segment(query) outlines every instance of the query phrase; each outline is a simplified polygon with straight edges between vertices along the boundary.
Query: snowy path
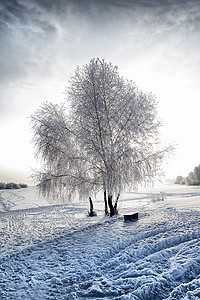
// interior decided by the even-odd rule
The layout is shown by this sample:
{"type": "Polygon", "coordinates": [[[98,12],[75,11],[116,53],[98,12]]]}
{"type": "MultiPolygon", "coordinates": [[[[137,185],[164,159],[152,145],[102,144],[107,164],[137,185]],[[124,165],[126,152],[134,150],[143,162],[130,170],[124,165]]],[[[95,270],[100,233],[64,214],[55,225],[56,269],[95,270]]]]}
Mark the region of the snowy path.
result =
{"type": "MultiPolygon", "coordinates": [[[[1,232],[2,242],[0,268],[0,299],[50,299],[160,299],[200,299],[200,211],[195,209],[188,209],[189,204],[185,205],[187,209],[180,209],[173,205],[174,193],[167,201],[139,206],[139,221],[132,223],[124,223],[122,216],[115,217],[111,219],[100,216],[96,218],[87,218],[85,215],[86,205],[78,204],[66,206],[49,206],[6,212],[1,214],[2,231],[1,232]]],[[[190,192],[192,204],[195,200],[198,206],[200,198],[190,192]]],[[[125,206],[130,208],[130,202],[124,200],[125,206]]],[[[184,190],[180,197],[185,198],[184,190]]]]}

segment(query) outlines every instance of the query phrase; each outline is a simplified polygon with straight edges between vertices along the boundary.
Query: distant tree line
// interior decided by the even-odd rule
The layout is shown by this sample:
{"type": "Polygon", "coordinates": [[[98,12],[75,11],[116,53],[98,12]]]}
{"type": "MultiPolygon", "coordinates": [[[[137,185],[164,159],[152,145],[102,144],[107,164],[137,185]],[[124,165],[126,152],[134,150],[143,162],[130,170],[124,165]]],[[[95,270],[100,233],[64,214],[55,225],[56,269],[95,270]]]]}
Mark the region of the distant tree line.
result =
{"type": "Polygon", "coordinates": [[[187,177],[178,176],[174,182],[175,184],[188,185],[200,185],[200,165],[196,167],[195,167],[193,172],[190,172],[187,177]]]}
{"type": "Polygon", "coordinates": [[[27,184],[21,183],[18,184],[13,182],[7,183],[0,182],[0,189],[14,189],[27,188],[28,186],[27,184]]]}

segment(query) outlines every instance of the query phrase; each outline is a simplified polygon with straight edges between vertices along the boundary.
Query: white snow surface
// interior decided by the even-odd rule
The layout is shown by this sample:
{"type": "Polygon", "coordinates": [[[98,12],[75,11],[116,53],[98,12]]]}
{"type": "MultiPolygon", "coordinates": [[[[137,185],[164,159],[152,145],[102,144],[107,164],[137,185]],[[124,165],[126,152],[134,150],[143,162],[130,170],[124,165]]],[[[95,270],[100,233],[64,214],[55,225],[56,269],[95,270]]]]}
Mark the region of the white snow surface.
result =
{"type": "Polygon", "coordinates": [[[0,190],[0,298],[12,300],[23,299],[124,299],[200,299],[200,187],[191,187],[175,185],[165,185],[150,190],[141,190],[136,193],[129,192],[123,195],[119,202],[119,215],[111,218],[103,216],[103,202],[100,196],[94,199],[94,208],[99,216],[91,218],[87,216],[88,203],[74,201],[74,203],[53,205],[38,197],[36,186],[18,190],[0,190]],[[124,222],[123,214],[139,212],[139,221],[131,222],[124,222]]]}

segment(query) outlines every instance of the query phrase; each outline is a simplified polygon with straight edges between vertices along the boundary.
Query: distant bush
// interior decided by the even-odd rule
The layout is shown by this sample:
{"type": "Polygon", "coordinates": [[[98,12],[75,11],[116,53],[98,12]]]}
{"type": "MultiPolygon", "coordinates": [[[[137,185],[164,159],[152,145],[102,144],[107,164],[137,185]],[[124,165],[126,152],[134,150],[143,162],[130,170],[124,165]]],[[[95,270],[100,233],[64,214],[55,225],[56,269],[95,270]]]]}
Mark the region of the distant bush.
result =
{"type": "Polygon", "coordinates": [[[183,179],[183,177],[181,176],[179,176],[175,179],[174,184],[180,184],[183,179]]]}
{"type": "Polygon", "coordinates": [[[0,182],[0,189],[6,189],[6,183],[0,182]]]}
{"type": "Polygon", "coordinates": [[[19,183],[19,186],[22,188],[27,188],[28,186],[28,185],[23,183],[19,183]]]}
{"type": "Polygon", "coordinates": [[[160,193],[152,193],[148,195],[150,196],[148,196],[151,200],[153,202],[163,201],[166,200],[166,193],[162,192],[158,192],[160,193]]]}
{"type": "Polygon", "coordinates": [[[193,172],[190,172],[187,177],[183,178],[182,176],[179,176],[175,179],[174,184],[179,184],[184,185],[182,184],[189,185],[200,185],[200,165],[196,167],[195,167],[193,172]]]}
{"type": "Polygon", "coordinates": [[[185,185],[185,178],[182,178],[181,182],[180,183],[181,185],[185,185]]]}
{"type": "Polygon", "coordinates": [[[13,183],[13,189],[20,189],[21,188],[19,184],[15,183],[13,183]]]}
{"type": "Polygon", "coordinates": [[[7,183],[0,182],[0,189],[14,189],[27,188],[28,186],[27,184],[21,183],[18,184],[13,182],[7,183]]]}
{"type": "Polygon", "coordinates": [[[189,186],[190,184],[191,186],[189,178],[190,177],[186,177],[185,180],[185,185],[189,186]]]}
{"type": "Polygon", "coordinates": [[[9,183],[6,184],[6,189],[13,189],[14,187],[13,186],[13,182],[9,183]]]}

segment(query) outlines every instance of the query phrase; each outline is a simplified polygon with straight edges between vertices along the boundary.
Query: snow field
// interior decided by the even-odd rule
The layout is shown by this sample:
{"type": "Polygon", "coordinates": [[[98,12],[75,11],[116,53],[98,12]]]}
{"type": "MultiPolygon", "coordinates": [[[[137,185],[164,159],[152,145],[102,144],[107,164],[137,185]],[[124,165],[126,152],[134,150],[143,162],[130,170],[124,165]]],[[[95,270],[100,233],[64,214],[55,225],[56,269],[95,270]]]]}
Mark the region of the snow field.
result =
{"type": "Polygon", "coordinates": [[[101,204],[97,202],[95,206],[98,213],[98,217],[90,218],[86,217],[87,203],[78,203],[62,206],[45,206],[5,211],[0,216],[1,231],[0,294],[0,299],[61,299],[183,299],[200,299],[200,237],[199,220],[200,215],[199,204],[200,198],[198,189],[184,188],[180,190],[166,190],[166,197],[165,201],[151,202],[147,194],[142,193],[125,195],[121,201],[120,215],[112,218],[104,217],[100,211],[101,204]],[[139,214],[139,221],[123,223],[123,213],[137,210],[139,214]]]}

